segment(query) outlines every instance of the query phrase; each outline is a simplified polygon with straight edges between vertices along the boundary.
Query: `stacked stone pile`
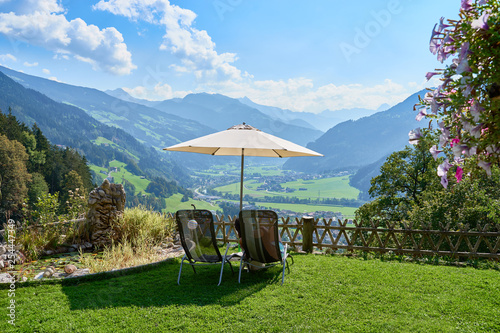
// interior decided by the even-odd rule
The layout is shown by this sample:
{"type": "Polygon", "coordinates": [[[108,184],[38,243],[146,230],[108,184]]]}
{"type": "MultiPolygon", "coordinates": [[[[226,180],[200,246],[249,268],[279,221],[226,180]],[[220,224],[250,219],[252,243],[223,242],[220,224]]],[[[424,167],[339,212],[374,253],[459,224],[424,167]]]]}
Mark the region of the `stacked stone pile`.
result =
{"type": "Polygon", "coordinates": [[[10,265],[21,264],[25,261],[25,256],[20,251],[20,246],[18,246],[12,247],[7,244],[0,244],[0,269],[7,268],[5,267],[10,267],[10,265]]]}
{"type": "Polygon", "coordinates": [[[101,186],[95,189],[90,193],[88,202],[89,208],[87,217],[91,232],[91,243],[96,247],[101,248],[105,246],[109,246],[114,238],[116,237],[113,227],[123,216],[124,206],[125,208],[126,195],[122,184],[110,184],[106,178],[101,186]]]}

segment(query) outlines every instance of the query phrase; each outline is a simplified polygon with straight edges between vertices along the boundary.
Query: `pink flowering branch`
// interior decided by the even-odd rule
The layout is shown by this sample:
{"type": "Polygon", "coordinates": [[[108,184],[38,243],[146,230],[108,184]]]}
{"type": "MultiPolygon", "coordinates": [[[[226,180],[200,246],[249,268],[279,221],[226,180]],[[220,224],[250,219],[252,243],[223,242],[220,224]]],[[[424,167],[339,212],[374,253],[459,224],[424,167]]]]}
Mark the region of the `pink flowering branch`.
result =
{"type": "MultiPolygon", "coordinates": [[[[418,113],[416,117],[419,121],[426,118],[437,122],[439,134],[439,143],[431,148],[431,152],[436,159],[438,154],[443,153],[451,158],[452,163],[447,159],[437,170],[444,188],[448,186],[447,174],[452,166],[456,166],[455,178],[459,181],[467,174],[474,171],[483,171],[491,175],[491,165],[500,165],[500,0],[461,0],[460,19],[456,21],[442,18],[432,29],[429,47],[430,52],[442,63],[450,59],[445,68],[429,72],[425,75],[427,80],[439,75],[442,84],[435,89],[428,92],[414,108],[418,113]]],[[[420,131],[410,131],[410,143],[418,143],[420,131]]]]}

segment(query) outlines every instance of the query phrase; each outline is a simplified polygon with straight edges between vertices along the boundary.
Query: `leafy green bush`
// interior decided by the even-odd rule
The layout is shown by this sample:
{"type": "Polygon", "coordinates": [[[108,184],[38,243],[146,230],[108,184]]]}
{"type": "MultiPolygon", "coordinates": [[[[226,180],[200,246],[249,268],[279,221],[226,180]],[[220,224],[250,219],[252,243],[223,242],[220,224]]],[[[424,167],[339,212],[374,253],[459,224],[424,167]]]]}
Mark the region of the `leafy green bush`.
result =
{"type": "Polygon", "coordinates": [[[456,230],[463,230],[467,224],[469,229],[476,230],[486,224],[495,225],[500,225],[500,194],[498,188],[500,185],[500,179],[497,177],[496,186],[487,186],[485,182],[495,183],[493,179],[488,179],[473,181],[469,179],[463,180],[459,183],[450,191],[425,192],[421,205],[415,207],[409,213],[408,219],[416,226],[423,225],[431,225],[433,229],[440,229],[440,223],[444,226],[449,223],[451,227],[456,230]]]}

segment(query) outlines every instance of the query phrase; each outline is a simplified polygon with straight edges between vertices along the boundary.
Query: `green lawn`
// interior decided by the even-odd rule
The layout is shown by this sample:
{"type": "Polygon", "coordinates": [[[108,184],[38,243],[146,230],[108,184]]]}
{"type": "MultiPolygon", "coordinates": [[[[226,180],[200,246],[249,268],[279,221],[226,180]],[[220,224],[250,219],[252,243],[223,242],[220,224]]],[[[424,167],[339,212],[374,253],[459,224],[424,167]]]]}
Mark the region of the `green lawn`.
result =
{"type": "Polygon", "coordinates": [[[226,266],[222,286],[216,287],[219,269],[215,266],[198,269],[196,276],[188,266],[184,269],[180,287],[176,284],[179,258],[143,271],[106,279],[66,280],[60,283],[22,287],[18,285],[13,298],[7,297],[7,290],[1,290],[0,307],[4,313],[0,322],[0,332],[404,332],[500,332],[500,272],[492,270],[374,260],[366,260],[339,256],[307,255],[294,254],[295,262],[286,278],[284,286],[280,285],[280,267],[275,267],[264,271],[245,273],[240,285],[226,266]],[[10,299],[16,299],[16,328],[12,328],[7,322],[7,305],[10,299]]]}

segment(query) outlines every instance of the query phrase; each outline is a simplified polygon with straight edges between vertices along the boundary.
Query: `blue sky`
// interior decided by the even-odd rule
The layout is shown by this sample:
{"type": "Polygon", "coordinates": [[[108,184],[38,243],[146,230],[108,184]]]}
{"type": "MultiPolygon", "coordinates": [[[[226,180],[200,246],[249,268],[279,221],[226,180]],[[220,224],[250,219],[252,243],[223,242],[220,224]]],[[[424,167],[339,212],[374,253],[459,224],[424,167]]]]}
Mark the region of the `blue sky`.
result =
{"type": "Polygon", "coordinates": [[[122,88],[137,98],[161,100],[184,96],[189,93],[206,92],[220,93],[235,98],[246,96],[258,103],[299,111],[319,112],[326,109],[334,110],[357,107],[375,109],[383,103],[394,105],[413,93],[433,84],[424,80],[426,72],[442,66],[428,50],[430,32],[440,17],[457,18],[461,0],[316,0],[306,1],[284,0],[65,0],[0,0],[0,64],[18,71],[67,83],[104,90],[122,88]]]}

